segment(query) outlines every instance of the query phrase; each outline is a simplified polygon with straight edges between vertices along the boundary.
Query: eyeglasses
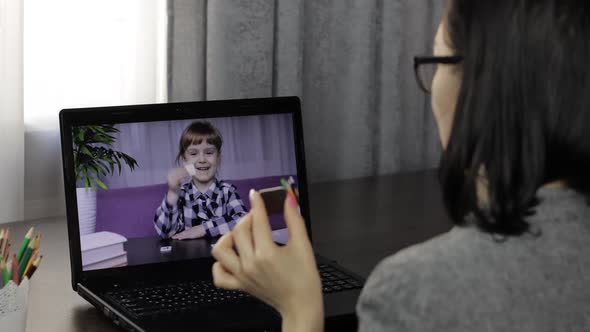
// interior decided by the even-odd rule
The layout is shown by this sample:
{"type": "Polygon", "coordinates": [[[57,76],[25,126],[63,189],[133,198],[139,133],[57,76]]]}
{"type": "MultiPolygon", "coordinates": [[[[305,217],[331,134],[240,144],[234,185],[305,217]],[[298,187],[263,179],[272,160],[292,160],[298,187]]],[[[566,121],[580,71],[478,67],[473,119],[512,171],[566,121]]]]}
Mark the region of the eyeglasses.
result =
{"type": "Polygon", "coordinates": [[[431,90],[432,82],[437,69],[438,64],[457,64],[463,60],[463,56],[414,56],[414,68],[416,79],[420,87],[425,93],[430,94],[431,90]]]}

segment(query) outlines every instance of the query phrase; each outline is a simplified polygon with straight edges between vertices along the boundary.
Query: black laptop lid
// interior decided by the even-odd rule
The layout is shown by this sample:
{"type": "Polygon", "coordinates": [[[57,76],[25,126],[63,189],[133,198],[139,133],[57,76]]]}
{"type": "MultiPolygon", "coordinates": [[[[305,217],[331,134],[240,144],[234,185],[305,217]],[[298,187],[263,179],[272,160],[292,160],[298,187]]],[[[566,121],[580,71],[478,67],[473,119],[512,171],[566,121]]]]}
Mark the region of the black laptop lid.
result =
{"type": "MultiPolygon", "coordinates": [[[[208,274],[213,260],[210,255],[211,246],[219,236],[232,228],[249,209],[248,193],[251,188],[261,190],[279,186],[281,178],[291,182],[299,190],[301,210],[311,236],[308,205],[300,103],[297,97],[274,98],[140,105],[96,108],[67,109],[60,111],[60,120],[67,214],[73,288],[79,283],[147,278],[161,279],[173,275],[200,273],[208,274]],[[168,178],[185,169],[188,176],[177,176],[180,198],[170,205],[168,178]],[[195,240],[179,241],[171,238],[184,234],[200,225],[206,236],[195,240]]],[[[286,229],[282,214],[270,215],[270,223],[278,242],[285,241],[286,229]]]]}

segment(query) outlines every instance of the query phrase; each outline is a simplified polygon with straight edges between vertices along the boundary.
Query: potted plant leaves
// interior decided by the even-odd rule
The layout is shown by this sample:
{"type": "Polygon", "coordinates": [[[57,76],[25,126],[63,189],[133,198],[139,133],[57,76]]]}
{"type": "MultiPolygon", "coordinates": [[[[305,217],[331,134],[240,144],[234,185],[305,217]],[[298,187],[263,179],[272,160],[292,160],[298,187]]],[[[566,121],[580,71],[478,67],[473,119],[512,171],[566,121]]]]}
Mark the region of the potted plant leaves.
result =
{"type": "Polygon", "coordinates": [[[80,229],[80,235],[94,233],[96,224],[96,190],[101,189],[107,189],[107,185],[101,180],[101,177],[112,175],[117,171],[121,176],[122,166],[127,165],[132,172],[138,164],[134,158],[123,152],[114,150],[113,145],[116,140],[115,134],[120,131],[114,125],[108,124],[98,125],[78,126],[73,128],[73,137],[74,159],[76,178],[78,185],[77,192],[78,214],[80,229]]]}

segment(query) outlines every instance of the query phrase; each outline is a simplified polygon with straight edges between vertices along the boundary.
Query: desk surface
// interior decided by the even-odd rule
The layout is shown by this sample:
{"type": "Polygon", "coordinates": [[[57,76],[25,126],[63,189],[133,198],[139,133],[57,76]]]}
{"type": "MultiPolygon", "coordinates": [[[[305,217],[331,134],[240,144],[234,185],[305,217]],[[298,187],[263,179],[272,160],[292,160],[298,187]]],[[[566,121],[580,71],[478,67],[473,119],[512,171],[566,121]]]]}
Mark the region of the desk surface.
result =
{"type": "MultiPolygon", "coordinates": [[[[315,184],[310,187],[311,218],[314,247],[322,255],[336,260],[342,265],[363,276],[367,276],[375,265],[382,259],[408,246],[425,240],[450,229],[451,224],[444,212],[435,172],[430,171],[315,184]]],[[[116,327],[71,289],[66,220],[62,217],[0,225],[10,227],[13,239],[22,238],[30,226],[34,226],[43,233],[42,252],[45,259],[31,282],[29,314],[27,328],[28,332],[47,331],[119,331],[116,327]]]]}
{"type": "MultiPolygon", "coordinates": [[[[188,240],[179,240],[161,241],[159,237],[155,236],[151,237],[129,238],[123,247],[127,253],[127,266],[137,265],[201,258],[210,257],[213,244],[220,238],[204,238],[188,240]],[[164,246],[171,246],[170,252],[162,252],[160,248],[164,246]]],[[[272,231],[273,239],[279,243],[286,243],[288,238],[288,230],[285,228],[272,231]]]]}
{"type": "Polygon", "coordinates": [[[128,239],[124,246],[127,253],[127,266],[173,261],[207,257],[211,257],[212,244],[218,239],[205,238],[181,241],[177,240],[172,240],[167,243],[161,242],[158,236],[151,237],[133,238],[128,239]],[[167,245],[171,247],[171,252],[161,252],[161,247],[167,245]]]}

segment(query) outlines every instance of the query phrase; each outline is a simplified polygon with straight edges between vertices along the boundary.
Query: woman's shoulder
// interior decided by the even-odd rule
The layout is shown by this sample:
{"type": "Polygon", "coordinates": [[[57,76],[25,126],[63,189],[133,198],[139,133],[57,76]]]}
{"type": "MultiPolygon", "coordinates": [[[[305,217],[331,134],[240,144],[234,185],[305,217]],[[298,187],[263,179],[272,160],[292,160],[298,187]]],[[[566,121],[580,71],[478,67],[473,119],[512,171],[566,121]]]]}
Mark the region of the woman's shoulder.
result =
{"type": "MultiPolygon", "coordinates": [[[[395,330],[414,331],[433,331],[451,329],[458,331],[477,331],[478,322],[474,320],[470,312],[476,303],[484,297],[486,301],[490,299],[483,290],[486,285],[492,285],[498,282],[493,272],[485,271],[493,265],[494,258],[489,256],[493,248],[493,239],[480,232],[474,227],[455,227],[449,231],[430,240],[407,248],[382,260],[371,273],[363,289],[357,305],[360,330],[383,331],[395,330]]],[[[494,289],[488,289],[489,294],[494,293],[494,289]]]]}
{"type": "MultiPolygon", "coordinates": [[[[589,228],[590,210],[585,197],[571,190],[557,189],[545,189],[539,192],[541,203],[536,207],[534,213],[527,220],[531,226],[531,232],[517,237],[498,237],[480,230],[470,221],[464,226],[455,226],[448,231],[422,243],[408,247],[382,260],[375,269],[374,274],[400,273],[398,267],[403,266],[405,273],[420,269],[443,265],[447,266],[452,265],[470,264],[483,261],[502,264],[506,257],[531,257],[531,251],[536,251],[535,247],[543,246],[562,247],[567,246],[575,238],[588,239],[590,232],[589,228]],[[535,235],[538,231],[541,235],[535,235]]],[[[461,271],[467,272],[474,265],[469,265],[461,271]]]]}
{"type": "Polygon", "coordinates": [[[517,237],[509,237],[501,240],[472,226],[458,227],[425,242],[407,248],[382,260],[371,273],[362,292],[357,308],[361,330],[391,330],[395,329],[427,331],[446,326],[462,331],[479,330],[485,325],[492,330],[502,330],[511,326],[502,326],[502,320],[491,316],[482,320],[485,313],[494,312],[505,307],[512,308],[506,314],[504,322],[526,316],[535,322],[531,326],[538,327],[543,324],[554,327],[546,330],[563,330],[563,326],[552,326],[557,323],[547,318],[554,308],[549,302],[559,301],[572,313],[573,321],[579,324],[585,311],[590,310],[590,303],[572,300],[583,290],[582,286],[590,282],[590,249],[582,244],[590,240],[590,210],[583,199],[577,196],[542,196],[543,201],[529,221],[542,230],[541,235],[527,234],[517,237]]]}
{"type": "Polygon", "coordinates": [[[462,227],[456,226],[450,230],[425,242],[411,246],[381,260],[372,272],[366,286],[376,286],[384,282],[384,287],[389,287],[393,280],[397,283],[417,282],[416,275],[421,274],[422,278],[429,276],[435,277],[435,269],[442,269],[447,270],[449,265],[466,264],[465,260],[470,260],[479,251],[485,251],[484,247],[490,246],[492,241],[482,234],[473,226],[466,226],[462,227]]]}
{"type": "Polygon", "coordinates": [[[467,273],[460,267],[469,265],[465,260],[470,258],[464,254],[473,250],[479,240],[473,238],[474,229],[470,227],[455,227],[449,231],[423,243],[409,247],[382,260],[371,273],[363,289],[357,305],[357,313],[359,318],[360,330],[371,330],[380,331],[400,329],[405,330],[418,330],[429,331],[428,325],[436,326],[437,316],[447,309],[449,300],[455,297],[463,291],[461,282],[462,274],[467,273]],[[423,318],[431,315],[429,320],[425,322],[423,318]]]}
{"type": "Polygon", "coordinates": [[[405,280],[409,282],[424,281],[428,278],[437,283],[453,284],[457,281],[477,283],[481,281],[480,274],[492,265],[499,269],[486,272],[489,276],[494,274],[513,275],[525,275],[529,271],[520,271],[523,264],[542,267],[547,258],[555,256],[555,251],[579,251],[588,249],[576,249],[570,244],[590,240],[590,210],[584,198],[570,192],[550,192],[550,197],[547,190],[540,193],[541,203],[536,209],[536,213],[528,218],[532,230],[537,230],[517,237],[501,238],[480,230],[471,223],[466,226],[455,226],[450,230],[425,242],[408,247],[382,260],[373,271],[367,284],[369,286],[383,283],[390,286],[394,283],[405,280]],[[549,253],[539,249],[545,247],[554,248],[554,253],[549,253]]]}

